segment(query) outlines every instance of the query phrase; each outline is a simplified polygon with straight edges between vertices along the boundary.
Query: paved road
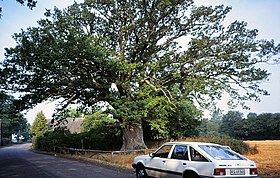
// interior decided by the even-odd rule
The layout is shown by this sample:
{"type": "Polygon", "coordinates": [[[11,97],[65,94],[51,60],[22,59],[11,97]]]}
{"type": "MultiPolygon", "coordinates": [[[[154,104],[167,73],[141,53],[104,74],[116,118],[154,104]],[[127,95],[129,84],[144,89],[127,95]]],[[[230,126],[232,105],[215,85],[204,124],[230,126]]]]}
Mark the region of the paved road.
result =
{"type": "Polygon", "coordinates": [[[95,178],[133,178],[134,176],[132,171],[128,171],[120,170],[114,168],[104,167],[90,163],[74,160],[68,159],[47,155],[38,154],[27,150],[31,144],[18,144],[13,146],[9,147],[0,148],[0,178],[64,178],[88,178],[86,177],[95,178]]]}

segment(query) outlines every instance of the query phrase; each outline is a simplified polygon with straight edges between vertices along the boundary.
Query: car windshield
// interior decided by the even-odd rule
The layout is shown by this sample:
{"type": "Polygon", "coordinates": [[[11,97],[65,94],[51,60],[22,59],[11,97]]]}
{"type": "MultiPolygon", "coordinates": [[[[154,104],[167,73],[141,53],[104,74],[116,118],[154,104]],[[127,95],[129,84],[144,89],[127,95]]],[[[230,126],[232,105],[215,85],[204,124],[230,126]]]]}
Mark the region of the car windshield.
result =
{"type": "Polygon", "coordinates": [[[215,159],[218,160],[243,160],[246,158],[244,158],[238,154],[234,152],[229,149],[220,146],[210,145],[200,145],[199,147],[202,149],[215,159]]]}

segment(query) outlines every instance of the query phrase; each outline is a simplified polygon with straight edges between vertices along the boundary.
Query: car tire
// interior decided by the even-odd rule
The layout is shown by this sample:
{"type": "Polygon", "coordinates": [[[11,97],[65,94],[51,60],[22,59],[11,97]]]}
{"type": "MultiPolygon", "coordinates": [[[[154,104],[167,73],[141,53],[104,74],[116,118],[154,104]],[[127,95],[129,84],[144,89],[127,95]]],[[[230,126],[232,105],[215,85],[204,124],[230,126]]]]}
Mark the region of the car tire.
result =
{"type": "Polygon", "coordinates": [[[199,178],[201,177],[194,172],[186,172],[188,173],[184,173],[183,178],[199,178]]]}
{"type": "Polygon", "coordinates": [[[148,178],[149,176],[147,174],[143,165],[139,165],[138,167],[137,165],[136,173],[136,177],[139,178],[148,178]]]}

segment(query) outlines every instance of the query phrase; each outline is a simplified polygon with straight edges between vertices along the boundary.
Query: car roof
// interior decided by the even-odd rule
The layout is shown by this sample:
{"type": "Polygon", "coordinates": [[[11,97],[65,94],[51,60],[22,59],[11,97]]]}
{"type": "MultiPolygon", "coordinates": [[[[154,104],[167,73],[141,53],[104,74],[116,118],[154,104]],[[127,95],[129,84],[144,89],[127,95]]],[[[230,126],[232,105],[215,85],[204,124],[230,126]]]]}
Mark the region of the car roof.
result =
{"type": "Polygon", "coordinates": [[[175,145],[173,144],[180,145],[191,145],[195,146],[202,145],[210,145],[217,146],[221,146],[221,145],[213,143],[201,142],[167,142],[163,144],[166,145],[175,145]]]}

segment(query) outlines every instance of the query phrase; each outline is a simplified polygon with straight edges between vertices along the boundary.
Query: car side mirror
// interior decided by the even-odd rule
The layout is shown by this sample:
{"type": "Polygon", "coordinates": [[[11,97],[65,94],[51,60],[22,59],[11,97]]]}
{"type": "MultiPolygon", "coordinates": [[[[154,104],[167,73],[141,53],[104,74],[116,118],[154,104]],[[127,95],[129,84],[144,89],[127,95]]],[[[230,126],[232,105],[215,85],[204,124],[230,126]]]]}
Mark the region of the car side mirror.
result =
{"type": "Polygon", "coordinates": [[[153,158],[155,155],[154,151],[153,153],[150,153],[149,156],[153,158]]]}

